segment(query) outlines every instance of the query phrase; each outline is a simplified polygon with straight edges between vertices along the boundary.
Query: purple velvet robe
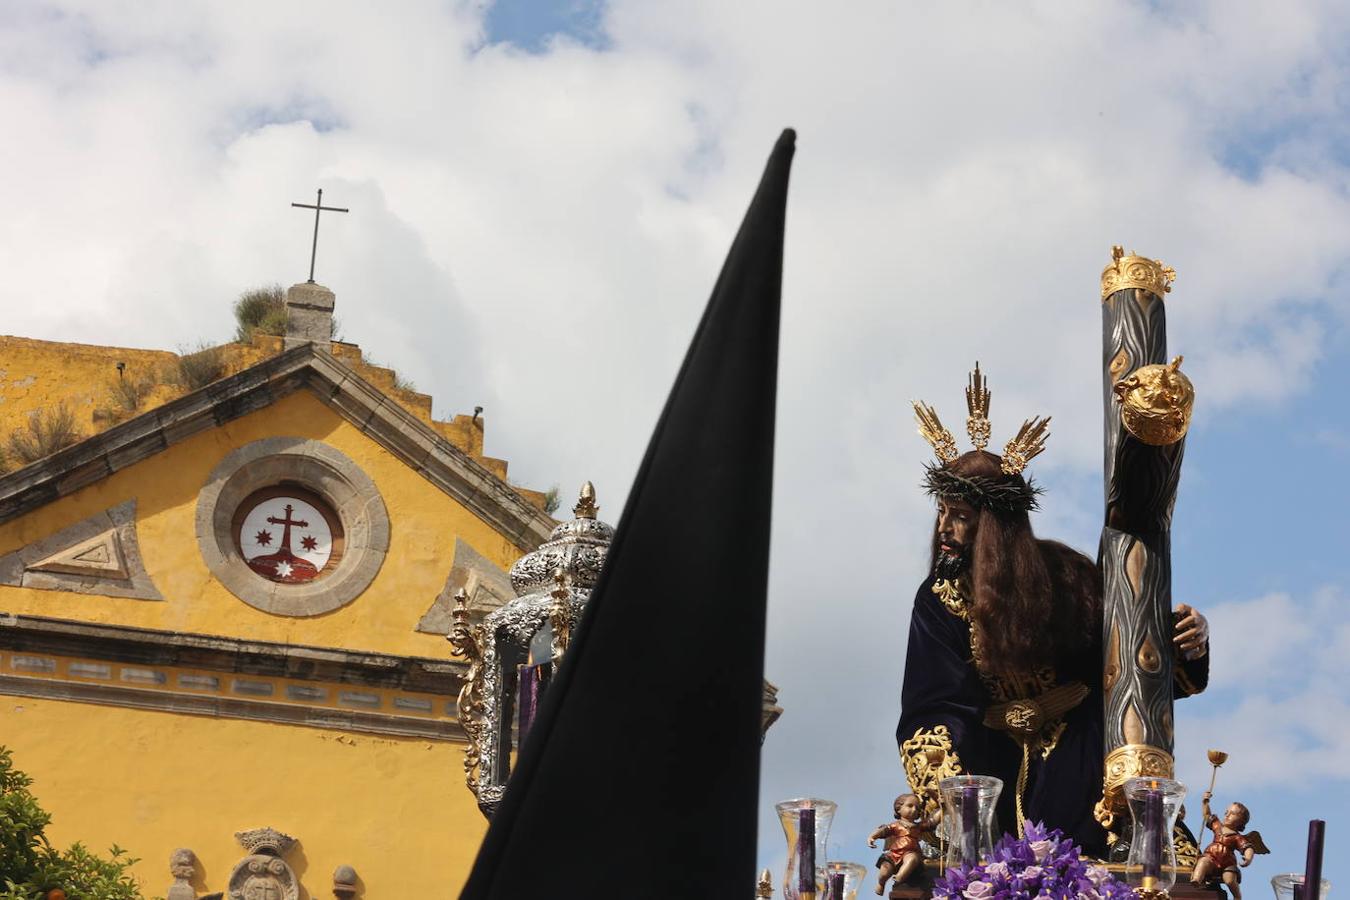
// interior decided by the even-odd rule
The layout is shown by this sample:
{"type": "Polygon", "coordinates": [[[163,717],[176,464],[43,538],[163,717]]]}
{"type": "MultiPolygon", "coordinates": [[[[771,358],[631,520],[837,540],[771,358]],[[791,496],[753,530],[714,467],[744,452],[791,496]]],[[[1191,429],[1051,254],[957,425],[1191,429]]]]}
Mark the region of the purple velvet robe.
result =
{"type": "MultiPolygon", "coordinates": [[[[963,773],[997,776],[1004,784],[997,809],[996,832],[1016,832],[1015,795],[1022,756],[1021,745],[1006,732],[984,726],[985,711],[997,702],[973,665],[968,622],[950,610],[932,592],[932,578],[920,586],[913,605],[897,738],[901,747],[919,731],[946,725],[963,773]]],[[[1085,852],[1101,858],[1106,854],[1106,833],[1093,816],[1094,805],[1101,799],[1104,751],[1103,741],[1102,650],[1099,639],[1079,652],[1057,660],[1054,667],[1057,685],[1080,680],[1089,690],[1088,696],[1062,718],[1065,726],[1048,757],[1033,752],[1022,805],[1027,819],[1058,828],[1078,843],[1085,852]]],[[[1198,660],[1177,662],[1177,696],[1203,691],[1208,679],[1208,653],[1198,660]]]]}

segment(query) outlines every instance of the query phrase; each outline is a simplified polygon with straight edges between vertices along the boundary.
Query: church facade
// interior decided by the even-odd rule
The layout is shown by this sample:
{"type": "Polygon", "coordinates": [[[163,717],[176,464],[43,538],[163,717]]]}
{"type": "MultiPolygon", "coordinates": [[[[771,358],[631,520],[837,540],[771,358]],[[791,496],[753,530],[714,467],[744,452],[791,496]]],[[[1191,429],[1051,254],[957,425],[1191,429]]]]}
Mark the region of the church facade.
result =
{"type": "Polygon", "coordinates": [[[133,869],[148,896],[450,896],[462,885],[486,825],[463,776],[464,737],[455,703],[466,669],[446,642],[454,593],[464,589],[476,619],[514,597],[505,570],[547,538],[554,524],[540,494],[508,483],[505,463],[483,455],[480,415],[432,420],[429,398],[401,388],[389,371],[364,364],[357,346],[328,341],[333,294],[310,283],[291,289],[289,334],[216,349],[223,376],[195,389],[173,388],[146,374],[177,361],[173,354],[0,338],[0,438],[23,426],[35,412],[68,408],[83,437],[66,448],[0,475],[0,736],[54,820],[47,833],[58,845],[78,841],[100,852],[117,843],[142,860],[133,869]],[[122,379],[144,377],[148,386],[138,408],[110,418],[101,398],[122,379]]]}

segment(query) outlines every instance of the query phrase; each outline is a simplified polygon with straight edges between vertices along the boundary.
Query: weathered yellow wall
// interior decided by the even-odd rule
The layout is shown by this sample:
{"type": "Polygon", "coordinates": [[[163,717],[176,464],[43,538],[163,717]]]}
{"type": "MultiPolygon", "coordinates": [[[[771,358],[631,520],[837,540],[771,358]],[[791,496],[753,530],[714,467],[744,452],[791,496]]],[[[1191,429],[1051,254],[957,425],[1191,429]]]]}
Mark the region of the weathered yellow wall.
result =
{"type": "Polygon", "coordinates": [[[444,585],[453,563],[454,541],[458,536],[498,566],[508,568],[521,554],[510,542],[360,432],[304,389],[266,408],[194,436],[82,490],[0,526],[0,554],[7,553],[126,500],[136,498],[138,539],[145,568],[165,599],[162,603],[23,588],[0,587],[0,611],[148,628],[429,657],[446,657],[450,652],[445,638],[413,631],[444,585]],[[261,612],[240,601],[213,579],[198,550],[194,521],[198,492],[215,466],[231,451],[252,441],[281,434],[324,441],[354,460],[378,485],[391,520],[390,549],[377,578],[359,598],[336,611],[308,618],[286,618],[261,612]]]}
{"type": "MultiPolygon", "coordinates": [[[[24,427],[33,411],[65,403],[75,415],[80,433],[86,437],[184,394],[187,388],[172,381],[180,355],[174,352],[44,341],[0,334],[0,443],[14,430],[24,427]],[[119,379],[146,380],[154,384],[138,410],[121,409],[112,398],[111,389],[119,379]],[[120,361],[126,366],[120,377],[115,365],[120,361]]],[[[358,344],[335,343],[330,347],[334,356],[504,481],[507,477],[508,461],[484,455],[484,419],[469,415],[456,415],[446,422],[432,418],[432,396],[405,388],[394,370],[367,362],[358,344]]],[[[257,333],[251,344],[225,343],[214,348],[224,363],[223,378],[282,351],[282,338],[257,333]]],[[[543,508],[544,493],[517,486],[516,490],[530,502],[543,508]]]]}
{"type": "Polygon", "coordinates": [[[209,718],[5,696],[0,697],[0,734],[13,751],[16,765],[36,778],[33,790],[54,819],[47,833],[60,847],[77,840],[100,852],[117,843],[142,860],[133,870],[149,896],[163,896],[173,881],[167,870],[171,850],[187,846],[200,857],[198,891],[224,891],[230,870],[245,854],[233,837],[235,831],[270,825],[302,842],[287,858],[312,898],[331,898],[332,871],[341,864],[353,865],[365,884],[364,898],[451,898],[461,890],[486,825],[462,779],[462,745],[336,732],[297,726],[209,718]]]}
{"type": "MultiPolygon", "coordinates": [[[[504,569],[520,556],[518,548],[361,433],[305,389],[260,410],[205,432],[0,527],[0,556],[131,498],[137,501],[137,541],[147,572],[165,599],[159,602],[0,586],[0,612],[182,632],[448,659],[451,651],[443,637],[413,630],[446,583],[457,537],[504,569]],[[383,496],[391,522],[389,552],[377,577],[363,594],[341,609],[307,619],[272,616],[242,603],[213,579],[198,550],[195,521],[198,493],[217,464],[231,451],[252,441],[280,435],[321,440],[348,456],[372,478],[383,496]]],[[[302,845],[287,858],[313,897],[331,897],[331,871],[340,864],[355,866],[368,897],[452,897],[459,891],[486,826],[461,775],[463,745],[45,699],[0,696],[0,742],[13,748],[17,765],[36,777],[35,792],[55,818],[49,834],[61,846],[77,840],[101,851],[116,842],[143,859],[134,869],[149,896],[163,895],[170,884],[167,857],[175,847],[190,847],[201,861],[198,892],[225,890],[229,870],[245,854],[232,837],[235,831],[269,825],[300,839],[302,845]]],[[[57,394],[78,400],[78,408],[90,416],[117,358],[145,368],[171,362],[175,354],[0,340],[0,437],[57,394]]],[[[458,417],[433,426],[482,454],[482,422],[458,417]]],[[[251,363],[276,350],[256,343],[239,362],[251,363]]]]}
{"type": "MultiPolygon", "coordinates": [[[[38,409],[64,401],[76,416],[82,433],[87,435],[103,429],[93,421],[94,409],[108,402],[109,386],[119,377],[115,366],[118,361],[126,363],[123,378],[145,378],[164,370],[176,361],[177,355],[171,352],[50,342],[0,335],[0,440],[6,439],[10,432],[25,425],[30,414],[38,409]]],[[[161,402],[180,392],[176,388],[168,387],[153,396],[151,403],[161,402]]]]}

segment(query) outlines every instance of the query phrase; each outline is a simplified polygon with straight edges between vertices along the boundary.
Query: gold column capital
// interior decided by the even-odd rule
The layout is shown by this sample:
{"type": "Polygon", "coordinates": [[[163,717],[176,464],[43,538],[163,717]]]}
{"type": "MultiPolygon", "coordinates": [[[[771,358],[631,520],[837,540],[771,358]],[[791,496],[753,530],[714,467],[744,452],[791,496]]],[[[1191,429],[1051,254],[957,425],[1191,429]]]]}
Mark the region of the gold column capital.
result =
{"type": "Polygon", "coordinates": [[[1150,292],[1160,297],[1169,292],[1176,277],[1176,271],[1160,261],[1141,256],[1132,251],[1127,255],[1121,245],[1115,245],[1112,249],[1112,263],[1101,272],[1101,298],[1104,302],[1113,292],[1128,288],[1139,288],[1150,292]]]}

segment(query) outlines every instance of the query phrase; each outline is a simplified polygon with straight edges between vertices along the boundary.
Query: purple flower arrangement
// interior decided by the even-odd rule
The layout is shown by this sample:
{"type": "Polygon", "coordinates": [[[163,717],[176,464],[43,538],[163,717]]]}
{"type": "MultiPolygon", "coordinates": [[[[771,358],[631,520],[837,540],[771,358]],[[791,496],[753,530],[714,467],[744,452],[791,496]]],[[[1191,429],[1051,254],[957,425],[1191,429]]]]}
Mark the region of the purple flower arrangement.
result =
{"type": "Polygon", "coordinates": [[[952,868],[935,881],[932,894],[934,900],[1031,900],[1036,897],[1054,900],[1130,900],[1133,895],[1129,886],[1111,876],[1104,866],[1082,858],[1081,849],[1057,830],[1047,830],[1043,825],[1029,822],[1025,826],[1023,839],[1005,835],[994,847],[989,861],[977,865],[952,868]]]}

